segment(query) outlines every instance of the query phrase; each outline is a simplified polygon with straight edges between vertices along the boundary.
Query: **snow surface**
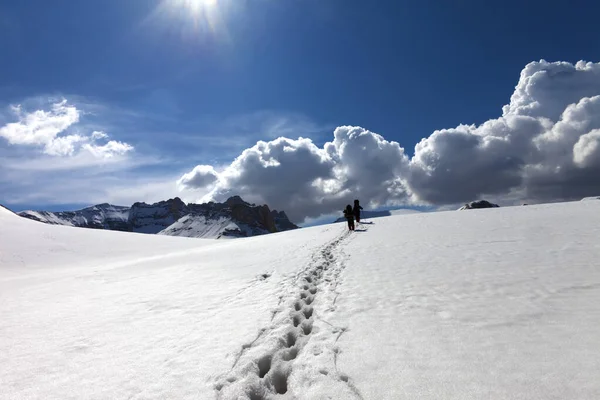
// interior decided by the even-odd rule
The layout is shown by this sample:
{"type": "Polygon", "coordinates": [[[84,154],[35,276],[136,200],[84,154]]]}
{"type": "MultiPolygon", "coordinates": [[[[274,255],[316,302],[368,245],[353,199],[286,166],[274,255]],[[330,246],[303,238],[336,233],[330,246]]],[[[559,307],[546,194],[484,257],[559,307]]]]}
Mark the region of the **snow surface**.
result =
{"type": "MultiPolygon", "coordinates": [[[[396,209],[394,210],[385,210],[377,211],[365,210],[361,211],[361,220],[366,221],[373,218],[377,218],[390,216],[397,215],[405,215],[419,213],[422,211],[411,209],[396,209]]],[[[333,222],[345,222],[346,218],[342,216],[333,222]]]]}
{"type": "Polygon", "coordinates": [[[236,238],[246,236],[253,236],[259,234],[270,234],[267,230],[254,229],[248,225],[233,222],[231,218],[225,216],[209,218],[202,215],[194,215],[188,214],[171,225],[167,228],[162,230],[158,234],[162,235],[212,239],[229,238],[236,238]]]}
{"type": "Polygon", "coordinates": [[[220,241],[144,235],[46,225],[18,217],[0,207],[0,366],[1,398],[14,399],[279,399],[600,399],[600,356],[600,266],[600,202],[575,202],[559,204],[417,214],[377,218],[349,233],[341,223],[231,241],[220,241]]]}

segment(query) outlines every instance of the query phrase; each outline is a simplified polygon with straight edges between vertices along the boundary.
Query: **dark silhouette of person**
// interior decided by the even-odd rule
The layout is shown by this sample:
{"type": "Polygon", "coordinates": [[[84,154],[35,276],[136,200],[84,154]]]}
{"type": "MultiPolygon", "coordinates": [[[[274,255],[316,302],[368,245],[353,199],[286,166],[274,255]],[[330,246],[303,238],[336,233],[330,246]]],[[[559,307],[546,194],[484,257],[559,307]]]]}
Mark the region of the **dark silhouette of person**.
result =
{"type": "Polygon", "coordinates": [[[354,215],[352,207],[349,203],[343,212],[344,212],[344,216],[347,220],[349,230],[353,230],[355,229],[354,220],[354,215]]]}
{"type": "Polygon", "coordinates": [[[360,206],[359,201],[357,198],[355,201],[354,199],[354,207],[352,210],[354,216],[358,224],[359,223],[360,223],[361,214],[360,210],[364,209],[360,206]]]}

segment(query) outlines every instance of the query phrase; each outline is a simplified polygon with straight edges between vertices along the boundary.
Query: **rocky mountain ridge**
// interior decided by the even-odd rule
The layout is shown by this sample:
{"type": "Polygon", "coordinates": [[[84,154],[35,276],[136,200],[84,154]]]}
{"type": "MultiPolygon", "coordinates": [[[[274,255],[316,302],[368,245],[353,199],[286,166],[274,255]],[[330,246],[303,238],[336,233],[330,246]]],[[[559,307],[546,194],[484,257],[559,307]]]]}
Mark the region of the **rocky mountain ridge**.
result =
{"type": "Polygon", "coordinates": [[[151,234],[207,238],[232,238],[254,236],[299,228],[291,222],[283,211],[270,210],[267,205],[254,205],[246,202],[238,196],[233,196],[223,203],[212,202],[201,204],[185,203],[178,197],[152,204],[137,202],[130,207],[117,206],[105,203],[74,211],[59,212],[37,211],[23,211],[16,214],[23,217],[50,224],[151,234]]]}

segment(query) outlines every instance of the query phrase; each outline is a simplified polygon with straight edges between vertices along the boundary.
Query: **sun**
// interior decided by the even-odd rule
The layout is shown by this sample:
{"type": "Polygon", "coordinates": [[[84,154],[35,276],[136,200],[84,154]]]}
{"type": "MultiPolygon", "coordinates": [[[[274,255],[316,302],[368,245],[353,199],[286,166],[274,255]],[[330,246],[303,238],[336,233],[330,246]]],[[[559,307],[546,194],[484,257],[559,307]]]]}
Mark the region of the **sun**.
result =
{"type": "Polygon", "coordinates": [[[200,11],[204,9],[211,8],[217,6],[218,0],[179,0],[176,2],[183,3],[184,6],[193,11],[200,11]]]}
{"type": "Polygon", "coordinates": [[[204,14],[209,14],[217,10],[219,0],[168,0],[169,6],[174,9],[179,9],[190,13],[196,16],[204,14]]]}
{"type": "Polygon", "coordinates": [[[160,16],[171,23],[172,28],[181,30],[181,35],[185,37],[204,37],[208,34],[214,37],[226,38],[229,36],[225,25],[226,19],[226,10],[231,2],[231,0],[162,0],[161,4],[156,10],[155,15],[160,16]]]}

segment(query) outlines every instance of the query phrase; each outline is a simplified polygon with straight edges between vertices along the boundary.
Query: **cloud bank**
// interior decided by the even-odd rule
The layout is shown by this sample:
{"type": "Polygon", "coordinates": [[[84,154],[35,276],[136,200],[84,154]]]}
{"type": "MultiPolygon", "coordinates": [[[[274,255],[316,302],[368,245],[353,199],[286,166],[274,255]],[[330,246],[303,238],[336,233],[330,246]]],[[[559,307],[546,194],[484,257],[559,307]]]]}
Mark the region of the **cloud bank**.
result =
{"type": "Polygon", "coordinates": [[[413,157],[408,157],[400,144],[362,127],[342,126],[335,129],[332,141],[319,148],[308,138],[293,139],[282,137],[267,142],[261,141],[241,153],[229,166],[218,172],[212,166],[200,165],[179,179],[178,184],[184,190],[201,190],[206,194],[202,200],[221,200],[235,193],[254,202],[264,202],[275,208],[285,209],[294,221],[338,211],[355,197],[372,206],[398,204],[444,205],[465,202],[486,196],[506,196],[530,202],[577,199],[600,194],[600,64],[580,61],[574,65],[566,62],[550,63],[542,60],[526,65],[508,105],[503,106],[501,116],[478,125],[464,125],[436,131],[416,144],[413,157]]]}

